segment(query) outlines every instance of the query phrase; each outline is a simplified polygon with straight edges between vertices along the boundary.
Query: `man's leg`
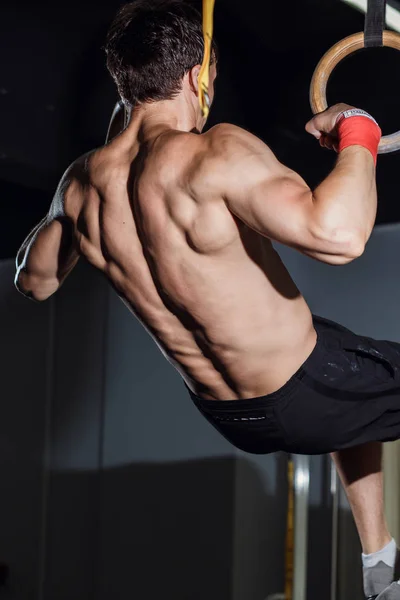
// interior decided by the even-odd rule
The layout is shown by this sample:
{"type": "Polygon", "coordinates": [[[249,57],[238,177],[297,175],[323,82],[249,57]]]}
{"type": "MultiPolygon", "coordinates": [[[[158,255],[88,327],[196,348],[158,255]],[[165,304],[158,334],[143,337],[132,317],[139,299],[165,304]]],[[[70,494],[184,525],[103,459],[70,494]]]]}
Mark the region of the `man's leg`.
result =
{"type": "Polygon", "coordinates": [[[378,442],[373,442],[357,447],[347,449],[331,454],[352,510],[364,554],[372,554],[382,549],[392,538],[388,530],[384,511],[383,490],[382,455],[382,444],[378,442]]]}
{"type": "Polygon", "coordinates": [[[393,580],[396,555],[396,546],[389,532],[384,512],[382,460],[382,444],[378,442],[373,442],[358,447],[342,450],[331,455],[333,459],[350,504],[360,539],[363,552],[364,578],[364,585],[366,596],[373,596],[382,590],[382,586],[389,585],[393,580]]]}

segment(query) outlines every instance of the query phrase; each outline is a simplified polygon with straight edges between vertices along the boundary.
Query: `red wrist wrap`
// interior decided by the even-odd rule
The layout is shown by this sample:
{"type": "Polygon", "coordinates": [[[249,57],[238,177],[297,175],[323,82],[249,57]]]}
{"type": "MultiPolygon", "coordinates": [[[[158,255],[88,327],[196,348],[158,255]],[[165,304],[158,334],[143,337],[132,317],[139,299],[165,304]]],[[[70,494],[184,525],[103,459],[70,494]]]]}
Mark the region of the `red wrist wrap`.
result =
{"type": "Polygon", "coordinates": [[[373,156],[375,165],[377,161],[378,147],[382,134],[380,127],[374,121],[367,117],[363,116],[354,116],[347,118],[342,117],[338,120],[337,131],[339,140],[338,147],[339,152],[352,145],[359,145],[369,150],[373,156]]]}

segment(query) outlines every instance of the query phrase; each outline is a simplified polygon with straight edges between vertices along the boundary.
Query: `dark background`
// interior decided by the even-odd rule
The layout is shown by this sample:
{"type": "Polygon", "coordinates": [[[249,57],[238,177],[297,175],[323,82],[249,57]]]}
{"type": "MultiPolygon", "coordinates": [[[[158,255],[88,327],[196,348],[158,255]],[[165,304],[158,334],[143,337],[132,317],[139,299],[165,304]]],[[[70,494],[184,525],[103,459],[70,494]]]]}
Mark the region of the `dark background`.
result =
{"type": "MultiPolygon", "coordinates": [[[[0,77],[0,224],[0,258],[12,258],[30,228],[44,216],[63,171],[77,156],[103,143],[113,105],[117,98],[113,83],[106,70],[102,47],[108,25],[121,2],[112,0],[102,3],[91,0],[70,0],[67,4],[38,2],[9,2],[1,8],[0,31],[2,66],[0,77]]],[[[310,115],[308,88],[314,68],[325,51],[341,38],[363,29],[364,15],[339,0],[245,0],[216,0],[215,32],[220,48],[219,76],[216,97],[209,125],[224,121],[233,122],[260,136],[286,164],[300,173],[312,187],[318,184],[333,166],[334,154],[321,149],[316,141],[305,133],[304,126],[310,115]]],[[[347,102],[368,110],[378,119],[385,134],[400,129],[399,99],[400,85],[400,52],[388,49],[371,49],[350,57],[336,69],[328,88],[328,103],[347,102]]],[[[378,223],[400,221],[397,174],[400,164],[399,153],[380,157],[378,168],[379,203],[378,223]]]]}
{"type": "MultiPolygon", "coordinates": [[[[11,588],[19,599],[124,598],[133,585],[138,597],[223,598],[229,595],[232,580],[229,562],[231,555],[238,597],[259,598],[282,589],[286,490],[285,470],[279,456],[239,458],[234,470],[225,442],[189,405],[180,381],[144,331],[96,272],[81,265],[55,298],[38,306],[25,301],[12,287],[11,265],[0,262],[0,317],[3,406],[0,422],[0,466],[2,485],[0,500],[0,561],[11,566],[11,588]],[[210,490],[214,491],[212,503],[204,495],[210,490]]],[[[116,93],[105,68],[102,47],[107,27],[121,2],[87,0],[53,3],[4,0],[0,12],[0,258],[12,257],[30,228],[46,213],[60,175],[78,155],[103,143],[116,93]]],[[[269,144],[281,160],[300,173],[313,187],[330,171],[335,157],[304,132],[304,124],[310,117],[308,89],[313,69],[324,52],[340,38],[363,29],[363,15],[339,0],[216,0],[216,32],[221,56],[216,98],[209,125],[228,120],[254,132],[269,144]]],[[[400,289],[395,273],[399,248],[398,231],[379,230],[361,259],[339,270],[282,248],[282,256],[313,310],[365,334],[383,339],[400,339],[398,312],[400,289]]],[[[345,101],[369,110],[380,122],[385,134],[400,128],[398,107],[400,52],[372,49],[350,59],[339,67],[329,86],[329,102],[345,101]]],[[[321,469],[313,470],[310,516],[309,598],[322,598],[329,582],[329,515],[321,492],[321,469]]],[[[348,512],[344,511],[339,540],[340,598],[360,598],[361,570],[359,548],[348,512]]],[[[397,182],[400,155],[388,155],[378,160],[379,223],[399,221],[397,182]]]]}

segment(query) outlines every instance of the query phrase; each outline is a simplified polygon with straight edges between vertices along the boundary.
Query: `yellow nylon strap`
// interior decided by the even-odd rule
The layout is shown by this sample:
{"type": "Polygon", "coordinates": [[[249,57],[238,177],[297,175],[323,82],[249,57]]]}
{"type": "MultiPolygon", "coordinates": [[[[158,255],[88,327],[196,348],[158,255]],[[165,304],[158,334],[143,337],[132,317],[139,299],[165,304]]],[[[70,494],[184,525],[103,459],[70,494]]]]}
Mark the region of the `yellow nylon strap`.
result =
{"type": "Polygon", "coordinates": [[[211,58],[211,53],[213,33],[213,17],[215,0],[203,0],[203,26],[204,48],[204,56],[198,80],[199,88],[199,102],[204,117],[207,118],[209,114],[210,106],[210,100],[208,91],[209,85],[209,73],[211,58]]]}

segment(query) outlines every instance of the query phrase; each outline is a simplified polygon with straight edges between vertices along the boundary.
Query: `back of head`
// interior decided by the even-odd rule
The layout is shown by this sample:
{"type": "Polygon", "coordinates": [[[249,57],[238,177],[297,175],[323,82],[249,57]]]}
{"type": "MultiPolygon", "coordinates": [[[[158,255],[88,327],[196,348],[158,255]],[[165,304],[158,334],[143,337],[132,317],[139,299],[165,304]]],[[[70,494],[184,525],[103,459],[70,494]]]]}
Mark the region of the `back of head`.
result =
{"type": "MultiPolygon", "coordinates": [[[[204,47],[201,17],[198,11],[182,0],[139,0],[123,6],[117,14],[109,30],[105,48],[107,56],[107,66],[117,86],[120,96],[127,105],[132,106],[141,103],[172,99],[180,92],[184,75],[194,67],[202,62],[204,47]]],[[[216,46],[212,54],[216,55],[216,46]]]]}

